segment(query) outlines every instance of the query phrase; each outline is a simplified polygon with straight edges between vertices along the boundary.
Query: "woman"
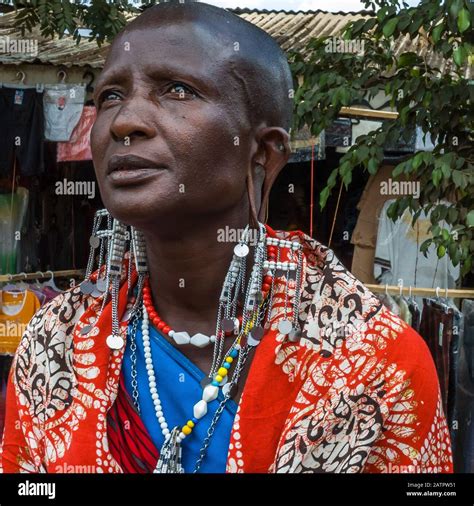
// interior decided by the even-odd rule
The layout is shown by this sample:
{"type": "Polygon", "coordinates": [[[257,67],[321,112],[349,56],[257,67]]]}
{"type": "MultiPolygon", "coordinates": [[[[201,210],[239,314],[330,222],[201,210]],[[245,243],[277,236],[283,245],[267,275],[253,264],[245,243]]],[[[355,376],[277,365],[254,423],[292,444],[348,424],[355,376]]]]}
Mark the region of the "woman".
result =
{"type": "Polygon", "coordinates": [[[94,93],[98,113],[91,137],[94,166],[106,210],[97,215],[90,241],[91,253],[86,280],[42,308],[30,323],[16,354],[9,385],[7,414],[1,461],[4,472],[342,472],[450,472],[452,468],[449,437],[441,406],[437,376],[428,349],[416,333],[388,310],[344,268],[331,251],[300,232],[277,232],[263,224],[271,185],[289,157],[288,134],[291,118],[291,75],[284,54],[266,33],[224,10],[200,3],[166,3],[147,9],[115,39],[94,93]],[[99,268],[92,271],[95,257],[99,257],[99,268]]]}

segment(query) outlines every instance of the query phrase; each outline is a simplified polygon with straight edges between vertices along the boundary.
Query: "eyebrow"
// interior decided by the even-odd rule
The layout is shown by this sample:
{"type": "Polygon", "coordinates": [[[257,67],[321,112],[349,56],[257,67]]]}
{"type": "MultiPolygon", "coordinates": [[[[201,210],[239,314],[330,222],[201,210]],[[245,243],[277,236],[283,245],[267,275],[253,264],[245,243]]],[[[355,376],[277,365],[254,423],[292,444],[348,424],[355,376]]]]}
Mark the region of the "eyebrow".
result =
{"type": "MultiPolygon", "coordinates": [[[[164,62],[158,64],[154,63],[148,64],[144,66],[144,73],[153,80],[157,81],[163,78],[172,78],[178,80],[183,79],[191,84],[195,83],[199,90],[205,91],[218,92],[213,81],[206,77],[206,73],[188,72],[182,68],[174,67],[171,62],[164,62]]],[[[96,85],[96,89],[105,85],[112,83],[124,85],[131,81],[131,73],[127,66],[110,66],[112,67],[99,76],[96,85]]]]}

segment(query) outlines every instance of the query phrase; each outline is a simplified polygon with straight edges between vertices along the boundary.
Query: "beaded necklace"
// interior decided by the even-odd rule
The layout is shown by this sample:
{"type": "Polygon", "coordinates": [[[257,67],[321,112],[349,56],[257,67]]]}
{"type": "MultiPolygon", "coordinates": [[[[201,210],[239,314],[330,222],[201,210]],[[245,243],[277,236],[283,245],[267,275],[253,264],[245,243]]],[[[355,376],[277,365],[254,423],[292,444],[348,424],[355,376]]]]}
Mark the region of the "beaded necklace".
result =
{"type": "MultiPolygon", "coordinates": [[[[146,256],[146,243],[143,233],[112,218],[106,210],[97,211],[90,243],[91,249],[85,279],[80,288],[86,294],[103,293],[102,309],[111,296],[111,332],[106,339],[108,346],[116,350],[122,349],[125,343],[120,331],[118,315],[118,297],[124,257],[128,245],[130,249],[130,262],[128,266],[128,284],[130,288],[131,264],[133,258],[138,276],[136,299],[131,310],[132,319],[128,327],[131,341],[133,401],[139,411],[137,382],[135,333],[137,328],[138,315],[142,314],[142,329],[148,380],[157,418],[165,440],[155,472],[183,472],[181,461],[181,442],[192,433],[194,426],[207,412],[207,403],[216,398],[221,387],[224,397],[215,413],[200,453],[195,472],[199,469],[217,421],[228,399],[235,394],[237,383],[251,348],[258,345],[264,334],[263,323],[266,315],[272,311],[274,282],[276,277],[295,275],[296,287],[300,287],[302,264],[302,246],[297,242],[267,236],[266,229],[262,223],[258,223],[258,239],[255,246],[250,277],[246,279],[246,264],[249,256],[250,227],[246,227],[237,245],[223,284],[217,311],[216,330],[213,336],[198,334],[191,337],[185,332],[175,332],[156,313],[152,306],[148,280],[149,275],[146,256]],[[193,406],[193,414],[183,426],[175,427],[170,431],[163,413],[154,374],[149,337],[149,320],[176,343],[191,344],[201,347],[214,343],[212,365],[203,392],[203,397],[193,406]],[[98,274],[105,261],[105,276],[96,282],[92,274],[96,248],[100,248],[98,274]],[[288,252],[297,257],[297,261],[281,261],[281,248],[287,248],[288,252]],[[224,337],[236,335],[230,348],[224,353],[224,337]],[[229,380],[229,371],[235,365],[234,370],[229,380]],[[105,220],[106,226],[105,230],[100,227],[105,220]]],[[[289,307],[288,283],[286,283],[284,306],[284,317],[279,321],[278,330],[290,340],[298,340],[301,336],[299,318],[299,291],[293,301],[293,311],[289,307]]],[[[87,330],[83,329],[86,334],[93,329],[91,325],[87,330]]]]}

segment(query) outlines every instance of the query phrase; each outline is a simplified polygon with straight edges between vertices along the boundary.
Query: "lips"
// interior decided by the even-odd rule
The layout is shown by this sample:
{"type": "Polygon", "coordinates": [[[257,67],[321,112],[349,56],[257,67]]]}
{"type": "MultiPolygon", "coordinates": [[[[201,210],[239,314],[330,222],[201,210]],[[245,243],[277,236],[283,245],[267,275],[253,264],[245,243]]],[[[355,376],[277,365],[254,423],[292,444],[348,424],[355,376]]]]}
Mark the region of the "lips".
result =
{"type": "Polygon", "coordinates": [[[136,155],[129,154],[127,155],[113,155],[110,159],[107,166],[107,176],[110,182],[116,187],[135,187],[146,184],[158,177],[165,172],[166,167],[150,160],[136,155]]]}
{"type": "Polygon", "coordinates": [[[127,155],[113,155],[110,159],[108,163],[107,170],[108,175],[118,171],[143,171],[144,169],[149,170],[159,170],[165,169],[165,167],[145,158],[135,155],[129,154],[127,155]]]}

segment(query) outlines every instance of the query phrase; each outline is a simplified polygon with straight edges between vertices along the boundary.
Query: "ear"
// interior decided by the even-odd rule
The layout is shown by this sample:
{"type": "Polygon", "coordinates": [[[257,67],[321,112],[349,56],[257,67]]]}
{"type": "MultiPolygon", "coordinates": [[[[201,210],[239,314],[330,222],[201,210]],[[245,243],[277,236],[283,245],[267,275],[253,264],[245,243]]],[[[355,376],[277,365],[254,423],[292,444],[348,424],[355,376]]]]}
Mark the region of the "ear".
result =
{"type": "Polygon", "coordinates": [[[291,152],[289,144],[289,135],[287,131],[280,127],[263,127],[256,132],[257,149],[252,159],[252,167],[255,168],[258,164],[264,168],[265,174],[261,193],[260,206],[258,212],[258,221],[264,222],[270,191],[278,175],[289,159],[291,152]]]}

